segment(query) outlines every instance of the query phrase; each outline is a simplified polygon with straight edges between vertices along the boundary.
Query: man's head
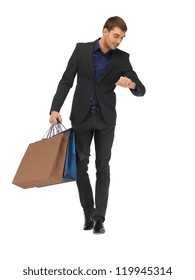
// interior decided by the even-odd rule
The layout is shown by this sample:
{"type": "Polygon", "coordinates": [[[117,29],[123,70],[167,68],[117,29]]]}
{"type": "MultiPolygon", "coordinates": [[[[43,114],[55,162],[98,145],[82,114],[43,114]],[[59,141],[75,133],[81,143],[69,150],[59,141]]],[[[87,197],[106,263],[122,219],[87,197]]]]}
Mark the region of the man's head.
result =
{"type": "Polygon", "coordinates": [[[123,19],[117,16],[113,16],[115,17],[110,17],[105,23],[103,27],[103,35],[100,41],[100,47],[101,47],[103,51],[115,50],[118,47],[122,40],[125,36],[127,30],[127,26],[123,19]]]}
{"type": "Polygon", "coordinates": [[[128,31],[127,30],[127,26],[124,20],[121,18],[117,16],[112,17],[108,18],[103,27],[103,29],[105,28],[109,31],[110,31],[116,27],[120,29],[124,32],[128,31]]]}

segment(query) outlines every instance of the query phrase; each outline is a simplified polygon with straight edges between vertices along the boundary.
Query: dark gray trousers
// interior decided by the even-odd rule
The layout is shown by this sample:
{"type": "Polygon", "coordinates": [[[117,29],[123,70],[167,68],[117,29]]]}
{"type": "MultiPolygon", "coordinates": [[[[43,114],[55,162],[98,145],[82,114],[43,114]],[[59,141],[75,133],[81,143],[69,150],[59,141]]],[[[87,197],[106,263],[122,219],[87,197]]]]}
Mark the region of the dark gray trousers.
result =
{"type": "Polygon", "coordinates": [[[95,207],[94,217],[100,217],[105,221],[105,215],[107,206],[109,189],[110,179],[110,170],[109,163],[111,156],[111,150],[114,138],[115,125],[109,125],[105,123],[102,116],[101,111],[97,110],[92,112],[90,111],[86,118],[82,123],[76,124],[72,123],[72,126],[75,132],[75,136],[77,155],[77,183],[81,205],[84,209],[85,212],[95,207]],[[96,171],[95,199],[95,204],[94,201],[93,193],[88,173],[88,168],[91,143],[94,136],[94,138],[96,157],[95,161],[96,171]]]}

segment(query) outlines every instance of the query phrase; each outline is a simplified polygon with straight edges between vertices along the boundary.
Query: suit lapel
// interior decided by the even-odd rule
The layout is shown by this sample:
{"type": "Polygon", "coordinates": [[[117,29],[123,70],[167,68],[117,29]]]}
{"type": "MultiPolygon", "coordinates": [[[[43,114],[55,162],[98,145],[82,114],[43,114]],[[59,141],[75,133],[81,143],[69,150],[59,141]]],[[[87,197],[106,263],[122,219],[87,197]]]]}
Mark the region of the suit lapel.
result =
{"type": "Polygon", "coordinates": [[[95,77],[93,63],[93,50],[94,42],[93,42],[89,45],[88,52],[88,60],[90,72],[94,80],[95,80],[95,77]]]}

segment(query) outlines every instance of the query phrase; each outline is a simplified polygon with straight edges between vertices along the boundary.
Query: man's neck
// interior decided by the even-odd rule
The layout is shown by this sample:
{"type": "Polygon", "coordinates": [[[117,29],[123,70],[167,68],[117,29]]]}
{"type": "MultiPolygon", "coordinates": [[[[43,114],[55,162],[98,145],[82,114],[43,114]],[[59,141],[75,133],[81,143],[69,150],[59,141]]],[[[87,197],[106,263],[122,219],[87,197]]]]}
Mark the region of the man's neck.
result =
{"type": "Polygon", "coordinates": [[[99,41],[99,45],[102,52],[105,53],[111,50],[106,46],[106,45],[102,37],[99,41]]]}

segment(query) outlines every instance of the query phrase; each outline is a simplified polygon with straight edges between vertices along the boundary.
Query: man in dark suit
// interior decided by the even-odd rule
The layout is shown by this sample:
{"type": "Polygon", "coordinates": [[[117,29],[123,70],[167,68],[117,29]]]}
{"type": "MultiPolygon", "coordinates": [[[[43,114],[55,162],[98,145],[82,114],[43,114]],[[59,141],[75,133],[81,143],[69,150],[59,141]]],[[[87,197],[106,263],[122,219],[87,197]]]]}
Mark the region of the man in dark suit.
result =
{"type": "Polygon", "coordinates": [[[108,19],[103,28],[103,33],[102,37],[93,42],[87,43],[78,43],[69,61],[66,69],[59,84],[51,106],[50,115],[50,124],[56,124],[57,119],[63,121],[59,112],[70,89],[72,87],[75,76],[77,75],[77,83],[74,95],[73,100],[70,118],[75,134],[77,154],[77,183],[81,205],[83,207],[85,218],[84,230],[88,230],[93,229],[93,233],[105,233],[104,223],[107,205],[110,179],[110,172],[109,163],[111,156],[111,150],[114,138],[114,133],[116,121],[116,109],[115,111],[116,98],[114,90],[117,85],[122,87],[129,88],[134,95],[142,97],[145,93],[145,88],[134,71],[129,60],[129,54],[117,48],[125,36],[127,29],[126,23],[119,17],[115,16],[108,19]],[[94,138],[96,157],[96,175],[95,198],[94,199],[89,177],[87,173],[90,153],[90,146],[93,138],[94,138]]]}

